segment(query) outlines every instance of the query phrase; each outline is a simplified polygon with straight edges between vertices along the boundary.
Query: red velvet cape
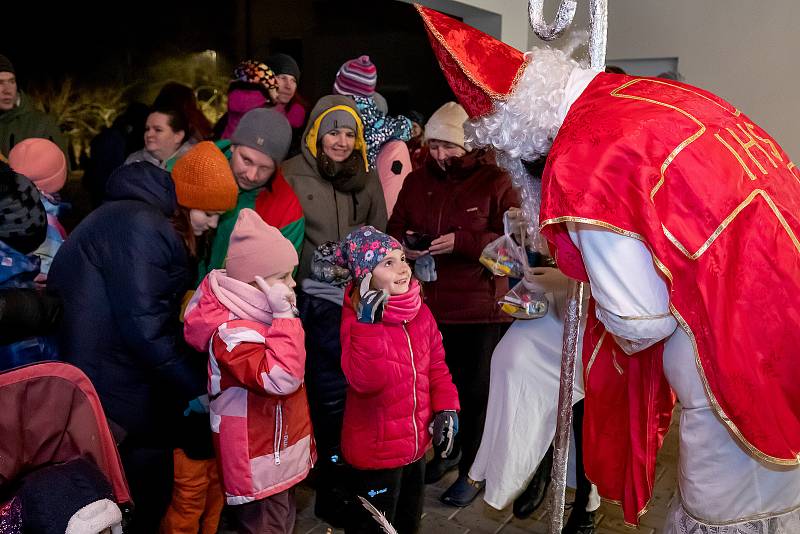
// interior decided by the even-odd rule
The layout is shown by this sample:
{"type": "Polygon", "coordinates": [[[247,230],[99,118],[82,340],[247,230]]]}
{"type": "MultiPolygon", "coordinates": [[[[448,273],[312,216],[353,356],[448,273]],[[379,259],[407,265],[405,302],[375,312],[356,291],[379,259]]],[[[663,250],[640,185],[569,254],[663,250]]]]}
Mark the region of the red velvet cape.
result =
{"type": "MultiPolygon", "coordinates": [[[[570,109],[552,147],[543,176],[541,219],[544,233],[555,247],[559,266],[571,277],[587,279],[582,259],[566,233],[564,221],[586,222],[643,241],[670,287],[671,311],[695,347],[697,365],[714,411],[751,454],[764,462],[797,465],[800,443],[800,172],[779,145],[764,131],[733,106],[709,92],[673,81],[600,73],[570,109]]],[[[662,370],[663,342],[631,357],[624,354],[590,311],[583,353],[586,385],[585,458],[587,474],[606,498],[622,502],[626,522],[636,525],[652,493],[656,454],[668,425],[673,400],[662,370]]]]}

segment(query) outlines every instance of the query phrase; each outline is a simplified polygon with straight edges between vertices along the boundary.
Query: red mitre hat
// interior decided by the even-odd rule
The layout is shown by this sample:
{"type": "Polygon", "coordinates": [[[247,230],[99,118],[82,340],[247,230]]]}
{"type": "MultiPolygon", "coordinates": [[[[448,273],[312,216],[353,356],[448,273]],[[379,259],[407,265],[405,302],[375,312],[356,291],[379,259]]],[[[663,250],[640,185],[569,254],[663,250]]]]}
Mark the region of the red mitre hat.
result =
{"type": "Polygon", "coordinates": [[[474,118],[493,111],[493,100],[506,100],[514,90],[518,81],[521,77],[527,62],[522,52],[486,34],[437,11],[415,4],[416,8],[423,19],[433,50],[448,82],[462,105],[470,116],[474,118]]]}

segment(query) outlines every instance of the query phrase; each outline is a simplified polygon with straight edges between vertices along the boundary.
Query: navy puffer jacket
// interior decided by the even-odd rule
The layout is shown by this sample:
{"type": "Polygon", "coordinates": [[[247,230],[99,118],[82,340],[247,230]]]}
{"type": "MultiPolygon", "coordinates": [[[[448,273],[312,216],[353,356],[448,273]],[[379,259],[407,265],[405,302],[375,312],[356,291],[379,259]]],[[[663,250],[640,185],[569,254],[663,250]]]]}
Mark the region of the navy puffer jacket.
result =
{"type": "Polygon", "coordinates": [[[47,285],[63,299],[63,318],[60,339],[60,352],[63,359],[81,368],[93,382],[108,417],[130,434],[159,436],[163,427],[188,400],[205,392],[205,365],[189,353],[183,340],[179,314],[181,301],[192,280],[189,256],[183,241],[169,220],[177,207],[174,185],[169,173],[148,163],[136,163],[118,168],[108,180],[105,203],[83,220],[61,247],[52,264],[47,285]]]}

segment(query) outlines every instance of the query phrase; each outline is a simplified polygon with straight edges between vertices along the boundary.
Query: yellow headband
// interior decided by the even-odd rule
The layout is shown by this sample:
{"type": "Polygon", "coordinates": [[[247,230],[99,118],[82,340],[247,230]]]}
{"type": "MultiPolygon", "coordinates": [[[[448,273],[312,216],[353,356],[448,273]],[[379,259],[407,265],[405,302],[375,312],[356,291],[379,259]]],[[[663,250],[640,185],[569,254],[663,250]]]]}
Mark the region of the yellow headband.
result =
{"type": "Polygon", "coordinates": [[[314,122],[312,126],[307,133],[305,141],[308,148],[313,157],[317,158],[317,144],[320,125],[325,116],[334,111],[341,110],[350,114],[355,120],[357,129],[354,150],[358,150],[361,154],[365,166],[365,170],[369,171],[366,148],[366,143],[364,139],[364,130],[362,121],[359,115],[353,108],[343,105],[336,105],[324,111],[314,122]]]}

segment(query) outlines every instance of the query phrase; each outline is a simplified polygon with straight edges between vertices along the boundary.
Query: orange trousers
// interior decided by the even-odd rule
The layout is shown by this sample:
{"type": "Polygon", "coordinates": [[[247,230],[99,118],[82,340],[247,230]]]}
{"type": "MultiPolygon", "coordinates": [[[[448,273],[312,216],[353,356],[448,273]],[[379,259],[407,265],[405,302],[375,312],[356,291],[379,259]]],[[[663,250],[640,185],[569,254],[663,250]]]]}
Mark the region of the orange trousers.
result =
{"type": "Polygon", "coordinates": [[[216,459],[202,460],[189,459],[181,449],[174,449],[174,483],[171,503],[161,523],[161,534],[213,534],[217,533],[224,502],[224,494],[220,483],[216,459]]]}

